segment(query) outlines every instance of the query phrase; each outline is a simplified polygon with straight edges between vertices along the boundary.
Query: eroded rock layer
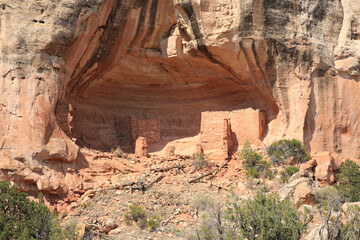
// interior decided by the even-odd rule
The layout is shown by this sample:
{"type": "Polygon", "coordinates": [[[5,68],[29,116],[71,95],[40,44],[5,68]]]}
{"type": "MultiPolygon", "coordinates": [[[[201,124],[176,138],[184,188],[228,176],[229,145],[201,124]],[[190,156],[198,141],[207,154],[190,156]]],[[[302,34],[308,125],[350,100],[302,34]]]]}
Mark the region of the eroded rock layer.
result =
{"type": "MultiPolygon", "coordinates": [[[[1,158],[0,165],[3,174],[25,188],[60,194],[83,187],[77,171],[88,166],[78,146],[107,151],[118,146],[128,152],[132,152],[139,131],[146,131],[148,144],[159,143],[158,150],[173,140],[198,136],[201,131],[201,113],[219,111],[228,112],[251,108],[264,114],[266,119],[259,138],[264,145],[283,138],[296,138],[302,140],[313,152],[326,151],[341,153],[345,157],[360,158],[359,126],[360,112],[359,84],[360,74],[360,8],[355,0],[221,0],[92,0],[82,1],[76,0],[56,1],[14,0],[0,4],[0,104],[2,124],[0,131],[1,158]],[[50,179],[62,179],[55,182],[50,179]]],[[[254,126],[243,126],[244,133],[254,126]]]]}

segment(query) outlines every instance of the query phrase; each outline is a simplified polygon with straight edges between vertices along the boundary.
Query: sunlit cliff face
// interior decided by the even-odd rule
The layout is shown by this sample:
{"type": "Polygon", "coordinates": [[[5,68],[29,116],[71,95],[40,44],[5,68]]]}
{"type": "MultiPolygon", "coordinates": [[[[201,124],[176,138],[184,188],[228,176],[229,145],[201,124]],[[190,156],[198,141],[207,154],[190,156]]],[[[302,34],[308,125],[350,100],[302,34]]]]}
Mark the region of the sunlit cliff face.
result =
{"type": "MultiPolygon", "coordinates": [[[[167,141],[197,135],[201,130],[201,113],[207,111],[227,111],[250,108],[264,112],[266,119],[260,143],[269,144],[276,140],[296,138],[303,141],[312,152],[335,151],[349,158],[360,158],[360,111],[359,78],[360,74],[359,9],[357,0],[311,0],[307,1],[283,0],[221,0],[142,0],[95,0],[81,1],[25,0],[9,2],[0,7],[0,112],[3,123],[0,129],[1,167],[8,177],[23,183],[26,175],[34,174],[44,180],[61,172],[67,177],[77,176],[67,172],[67,168],[77,169],[80,155],[79,145],[104,150],[119,146],[130,152],[133,148],[132,121],[145,120],[158,123],[162,140],[167,141]]],[[[32,186],[40,181],[35,178],[25,183],[32,186]]],[[[249,129],[243,126],[244,133],[249,129]]]]}

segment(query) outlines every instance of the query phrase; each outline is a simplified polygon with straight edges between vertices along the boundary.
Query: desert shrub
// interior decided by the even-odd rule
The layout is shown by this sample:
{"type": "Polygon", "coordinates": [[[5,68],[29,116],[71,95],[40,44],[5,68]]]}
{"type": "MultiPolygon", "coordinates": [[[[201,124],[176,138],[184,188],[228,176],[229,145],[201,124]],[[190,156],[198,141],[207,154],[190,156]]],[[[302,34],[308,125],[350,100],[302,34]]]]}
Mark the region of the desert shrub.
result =
{"type": "Polygon", "coordinates": [[[270,169],[271,165],[269,161],[263,160],[263,156],[252,149],[249,142],[247,141],[243,146],[243,147],[240,153],[238,154],[238,158],[240,158],[245,160],[243,164],[245,168],[246,172],[246,176],[256,178],[263,176],[267,178],[273,178],[273,174],[271,170],[270,169]]]}
{"type": "Polygon", "coordinates": [[[192,240],[228,240],[235,239],[233,234],[232,235],[233,230],[231,229],[230,224],[227,220],[224,219],[224,214],[220,207],[217,207],[212,210],[214,211],[201,215],[201,225],[196,229],[196,233],[192,235],[189,239],[192,240]]]}
{"type": "Polygon", "coordinates": [[[237,202],[228,203],[226,211],[226,218],[233,222],[238,232],[235,232],[236,235],[249,239],[279,239],[277,240],[286,239],[300,239],[301,235],[305,230],[307,225],[312,219],[311,215],[302,216],[292,204],[292,203],[286,200],[280,201],[279,197],[275,194],[264,194],[260,192],[252,199],[245,200],[239,203],[237,202]]]}
{"type": "Polygon", "coordinates": [[[191,206],[197,210],[198,211],[204,211],[208,209],[212,209],[213,208],[215,204],[213,198],[212,200],[211,196],[203,194],[199,194],[195,196],[191,204],[191,206]]]}
{"type": "Polygon", "coordinates": [[[212,239],[219,240],[245,239],[268,240],[283,240],[300,239],[301,235],[306,229],[308,223],[312,220],[312,216],[308,213],[301,214],[288,200],[281,201],[277,195],[273,194],[265,194],[258,192],[254,199],[240,200],[235,196],[228,200],[225,210],[221,212],[221,208],[215,208],[214,213],[209,216],[205,216],[205,221],[202,221],[201,225],[196,229],[196,233],[189,239],[202,240],[212,239]]]}
{"type": "Polygon", "coordinates": [[[272,179],[274,178],[274,174],[273,171],[269,170],[271,169],[266,169],[265,173],[264,174],[265,178],[272,179]]]}
{"type": "Polygon", "coordinates": [[[249,178],[259,178],[260,174],[256,168],[257,167],[252,167],[254,168],[246,168],[246,176],[249,178]]]}
{"type": "Polygon", "coordinates": [[[355,205],[353,206],[349,206],[346,212],[347,219],[346,220],[346,224],[343,224],[342,229],[342,239],[351,240],[356,240],[360,239],[360,207],[355,205]]]}
{"type": "Polygon", "coordinates": [[[317,205],[317,206],[320,210],[331,211],[331,212],[340,211],[341,207],[344,202],[343,198],[342,197],[337,189],[333,187],[326,187],[321,189],[315,193],[315,201],[317,205]]]}
{"type": "Polygon", "coordinates": [[[337,188],[340,193],[346,201],[354,202],[359,201],[360,201],[360,173],[359,166],[355,162],[350,160],[347,160],[341,164],[339,169],[339,173],[336,176],[338,180],[338,185],[336,185],[337,188]]]}
{"type": "Polygon", "coordinates": [[[280,172],[281,181],[284,183],[286,183],[289,179],[289,177],[287,173],[286,174],[286,170],[285,172],[284,170],[280,172]]]}
{"type": "Polygon", "coordinates": [[[292,175],[299,171],[299,168],[294,166],[289,166],[285,168],[285,170],[280,172],[281,180],[284,184],[285,183],[289,180],[292,175]]]}
{"type": "Polygon", "coordinates": [[[84,235],[81,240],[91,240],[95,239],[95,235],[93,231],[92,232],[92,228],[91,226],[87,226],[85,227],[85,231],[84,235]]]}
{"type": "Polygon", "coordinates": [[[152,232],[156,230],[160,225],[160,217],[156,215],[152,215],[147,221],[147,226],[150,232],[152,232]]]}
{"type": "Polygon", "coordinates": [[[298,167],[294,166],[290,166],[286,167],[286,172],[287,172],[289,176],[291,176],[296,173],[300,170],[298,167]]]}
{"type": "Polygon", "coordinates": [[[333,187],[327,187],[320,190],[315,193],[315,202],[317,203],[317,207],[319,211],[322,221],[322,228],[327,231],[328,239],[343,239],[339,236],[341,235],[342,225],[340,211],[343,201],[338,191],[333,187]]]}
{"type": "Polygon", "coordinates": [[[43,196],[39,194],[39,202],[31,201],[27,198],[27,194],[20,192],[18,188],[14,187],[11,187],[9,182],[0,181],[0,239],[21,239],[25,240],[38,239],[49,239],[53,240],[68,239],[70,240],[77,239],[77,234],[75,230],[75,225],[68,226],[64,229],[57,223],[56,218],[50,211],[49,208],[44,205],[43,196]]]}
{"type": "Polygon", "coordinates": [[[128,156],[128,154],[123,151],[120,147],[118,147],[114,150],[113,148],[111,151],[116,157],[123,158],[127,158],[128,156]]]}
{"type": "Polygon", "coordinates": [[[270,169],[270,164],[269,162],[264,160],[264,161],[259,162],[256,166],[252,167],[246,167],[246,173],[247,177],[252,178],[258,178],[261,176],[265,177],[266,178],[272,179],[274,176],[273,172],[270,169]]]}
{"type": "Polygon", "coordinates": [[[131,204],[129,207],[129,209],[125,214],[124,216],[125,222],[127,225],[131,225],[132,221],[137,222],[141,221],[146,219],[146,211],[140,206],[135,204],[131,204]]]}
{"type": "Polygon", "coordinates": [[[245,160],[244,165],[247,168],[251,168],[256,166],[262,159],[263,158],[262,155],[261,155],[251,148],[249,141],[247,141],[243,146],[241,151],[238,155],[240,158],[245,160]]]}
{"type": "Polygon", "coordinates": [[[291,140],[280,140],[272,144],[267,148],[267,152],[270,157],[272,163],[278,165],[287,163],[287,160],[292,157],[296,159],[299,163],[304,162],[308,160],[310,155],[309,154],[306,147],[299,140],[293,139],[291,140]]]}
{"type": "Polygon", "coordinates": [[[143,229],[148,228],[149,231],[155,231],[160,225],[160,219],[159,217],[155,215],[150,215],[152,216],[148,217],[146,211],[140,206],[135,204],[131,204],[128,211],[126,212],[124,216],[124,220],[127,225],[131,225],[133,221],[134,222],[135,222],[140,229],[143,229]]]}
{"type": "Polygon", "coordinates": [[[208,167],[209,166],[209,162],[208,162],[207,158],[203,152],[199,153],[197,153],[192,155],[191,159],[195,168],[200,169],[204,167],[208,167]]]}
{"type": "Polygon", "coordinates": [[[200,225],[195,229],[195,234],[192,234],[188,239],[195,240],[203,240],[207,239],[218,240],[224,239],[224,231],[230,228],[228,221],[224,219],[224,212],[220,203],[216,201],[209,195],[199,194],[194,199],[192,203],[192,207],[194,207],[196,211],[196,215],[199,216],[200,225]]]}
{"type": "Polygon", "coordinates": [[[322,219],[322,227],[327,233],[327,239],[342,239],[351,240],[360,239],[360,208],[355,205],[349,205],[347,209],[343,215],[341,208],[344,202],[342,194],[334,187],[327,187],[318,191],[315,195],[315,199],[320,215],[322,219]]]}

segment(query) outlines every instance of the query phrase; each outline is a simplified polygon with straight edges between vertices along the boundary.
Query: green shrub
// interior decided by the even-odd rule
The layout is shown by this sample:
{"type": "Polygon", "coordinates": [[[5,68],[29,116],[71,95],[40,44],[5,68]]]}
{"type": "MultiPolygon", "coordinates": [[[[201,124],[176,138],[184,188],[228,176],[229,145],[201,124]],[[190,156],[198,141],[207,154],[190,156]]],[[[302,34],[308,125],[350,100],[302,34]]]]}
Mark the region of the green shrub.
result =
{"type": "Polygon", "coordinates": [[[291,140],[280,140],[272,144],[267,148],[267,152],[270,157],[272,163],[276,165],[283,164],[287,163],[287,160],[291,157],[295,158],[299,163],[304,162],[308,160],[310,155],[309,154],[306,147],[299,140],[293,139],[291,140]]]}
{"type": "Polygon", "coordinates": [[[147,226],[150,232],[152,232],[156,230],[160,225],[160,220],[159,216],[155,215],[152,215],[147,221],[147,226]]]}
{"type": "Polygon", "coordinates": [[[204,167],[208,167],[209,166],[209,162],[208,162],[207,158],[203,152],[199,153],[197,153],[192,155],[191,159],[195,168],[200,169],[204,167]]]}
{"type": "Polygon", "coordinates": [[[250,199],[239,201],[235,195],[227,201],[225,212],[219,208],[214,208],[214,211],[209,215],[204,215],[200,226],[196,229],[196,233],[189,239],[198,240],[211,240],[215,239],[230,240],[236,239],[269,240],[290,240],[294,239],[298,240],[306,229],[307,224],[312,220],[312,216],[308,213],[300,214],[296,208],[287,200],[281,201],[277,195],[273,194],[265,194],[258,192],[254,199],[250,199]]]}
{"type": "Polygon", "coordinates": [[[265,172],[264,176],[266,177],[264,178],[273,179],[274,177],[274,173],[269,169],[268,168],[265,172]]]}
{"type": "Polygon", "coordinates": [[[212,200],[211,196],[203,194],[199,194],[197,195],[196,195],[191,204],[197,211],[204,211],[208,209],[212,209],[213,208],[215,204],[213,198],[212,200]]]}
{"type": "Polygon", "coordinates": [[[131,225],[133,221],[134,222],[135,222],[140,229],[143,229],[148,228],[149,231],[155,231],[160,225],[160,219],[158,216],[154,215],[147,217],[147,213],[146,212],[142,207],[138,205],[133,204],[129,206],[129,210],[125,213],[124,218],[124,220],[127,225],[131,225]]]}
{"type": "Polygon", "coordinates": [[[336,176],[338,180],[338,185],[336,185],[337,188],[340,193],[346,201],[349,201],[353,202],[360,201],[360,172],[359,167],[355,162],[350,160],[346,160],[345,162],[340,165],[339,172],[336,176]]]}
{"type": "Polygon", "coordinates": [[[289,180],[292,175],[299,171],[299,168],[294,166],[289,166],[285,168],[285,170],[280,172],[281,177],[281,181],[284,183],[285,183],[289,180]]]}
{"type": "Polygon", "coordinates": [[[245,160],[244,165],[247,168],[252,168],[256,166],[261,161],[263,157],[258,153],[255,150],[251,149],[250,143],[247,141],[243,146],[242,150],[241,151],[238,155],[240,158],[245,160]]]}
{"type": "Polygon", "coordinates": [[[254,199],[243,200],[241,203],[236,202],[228,203],[226,211],[226,218],[235,224],[235,230],[234,234],[237,236],[242,236],[247,239],[275,239],[279,240],[300,239],[301,235],[305,230],[307,225],[312,219],[310,215],[302,216],[292,204],[292,203],[286,200],[280,201],[279,197],[275,194],[264,194],[259,192],[254,199]]]}
{"type": "Polygon", "coordinates": [[[355,205],[353,206],[349,206],[346,212],[347,219],[346,220],[346,224],[343,224],[342,229],[342,239],[351,240],[356,240],[360,239],[360,207],[355,205]]]}
{"type": "Polygon", "coordinates": [[[294,166],[287,166],[289,167],[285,167],[287,168],[285,169],[287,173],[290,177],[294,174],[298,172],[300,169],[298,167],[294,166]]]}
{"type": "Polygon", "coordinates": [[[341,195],[337,189],[329,186],[321,189],[315,193],[315,201],[317,205],[317,207],[321,210],[334,212],[335,211],[340,211],[341,207],[344,202],[344,201],[341,195]]]}
{"type": "Polygon", "coordinates": [[[49,239],[53,240],[68,239],[70,240],[77,239],[77,234],[75,230],[75,225],[69,226],[64,229],[62,229],[48,208],[44,205],[43,196],[39,194],[39,202],[31,201],[27,198],[27,194],[20,192],[18,188],[14,187],[11,187],[9,182],[0,181],[0,239],[21,239],[25,240],[40,239],[49,239]]]}
{"type": "Polygon", "coordinates": [[[238,158],[244,159],[245,160],[243,164],[245,168],[247,177],[251,177],[256,178],[263,176],[267,178],[273,178],[273,174],[271,170],[269,169],[271,166],[270,162],[266,161],[267,160],[262,160],[263,156],[255,151],[255,150],[251,149],[250,143],[247,141],[243,146],[242,151],[238,154],[238,158]]]}
{"type": "Polygon", "coordinates": [[[317,204],[318,209],[323,222],[322,223],[323,228],[327,231],[328,235],[327,239],[338,239],[355,240],[360,239],[360,208],[355,205],[349,205],[343,214],[340,213],[344,200],[340,192],[336,188],[332,187],[326,187],[316,192],[315,196],[315,200],[317,204]]]}
{"type": "Polygon", "coordinates": [[[146,212],[141,206],[133,204],[132,203],[129,207],[129,209],[125,214],[124,216],[125,222],[127,225],[131,225],[132,220],[133,221],[136,222],[140,222],[141,220],[145,220],[146,218],[146,212]]]}
{"type": "Polygon", "coordinates": [[[284,183],[286,183],[289,179],[289,177],[287,173],[286,174],[286,170],[285,172],[284,170],[280,172],[281,181],[284,183]]]}
{"type": "Polygon", "coordinates": [[[249,178],[259,178],[260,174],[257,170],[256,167],[252,167],[254,168],[246,168],[246,176],[249,178]]]}

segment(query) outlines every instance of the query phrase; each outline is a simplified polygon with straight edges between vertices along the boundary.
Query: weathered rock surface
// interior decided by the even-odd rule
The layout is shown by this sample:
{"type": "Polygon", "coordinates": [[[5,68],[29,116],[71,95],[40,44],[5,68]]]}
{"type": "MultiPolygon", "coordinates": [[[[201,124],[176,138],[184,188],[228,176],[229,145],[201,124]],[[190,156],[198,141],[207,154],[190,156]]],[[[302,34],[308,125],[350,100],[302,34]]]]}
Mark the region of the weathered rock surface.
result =
{"type": "Polygon", "coordinates": [[[312,158],[315,160],[317,165],[315,169],[315,179],[325,186],[325,184],[332,185],[335,181],[335,175],[334,171],[337,170],[335,166],[335,161],[330,152],[324,152],[322,153],[313,155],[312,158]]]}
{"type": "Polygon", "coordinates": [[[319,240],[328,239],[328,232],[325,225],[320,225],[312,229],[308,235],[306,235],[305,240],[319,240]]]}
{"type": "MultiPolygon", "coordinates": [[[[172,140],[197,136],[201,126],[201,113],[207,111],[230,111],[249,108],[265,112],[265,120],[260,140],[267,144],[281,138],[296,138],[305,142],[312,151],[340,152],[344,157],[360,158],[360,94],[360,49],[360,6],[356,0],[312,0],[308,1],[286,0],[222,0],[139,0],[129,1],[121,0],[5,1],[0,6],[0,112],[2,124],[0,130],[0,164],[3,178],[11,179],[23,188],[32,191],[40,190],[57,195],[84,188],[77,172],[89,165],[77,146],[106,150],[118,146],[129,152],[134,150],[133,119],[139,120],[148,134],[163,143],[163,147],[172,140]]],[[[246,131],[253,126],[243,126],[246,131]]]]}
{"type": "Polygon", "coordinates": [[[289,180],[288,184],[287,184],[279,190],[279,195],[281,200],[287,199],[291,201],[296,203],[299,202],[306,204],[313,204],[314,200],[315,192],[319,190],[320,188],[319,184],[315,181],[313,181],[310,177],[309,179],[310,173],[304,170],[300,170],[300,171],[294,174],[289,180]]]}

